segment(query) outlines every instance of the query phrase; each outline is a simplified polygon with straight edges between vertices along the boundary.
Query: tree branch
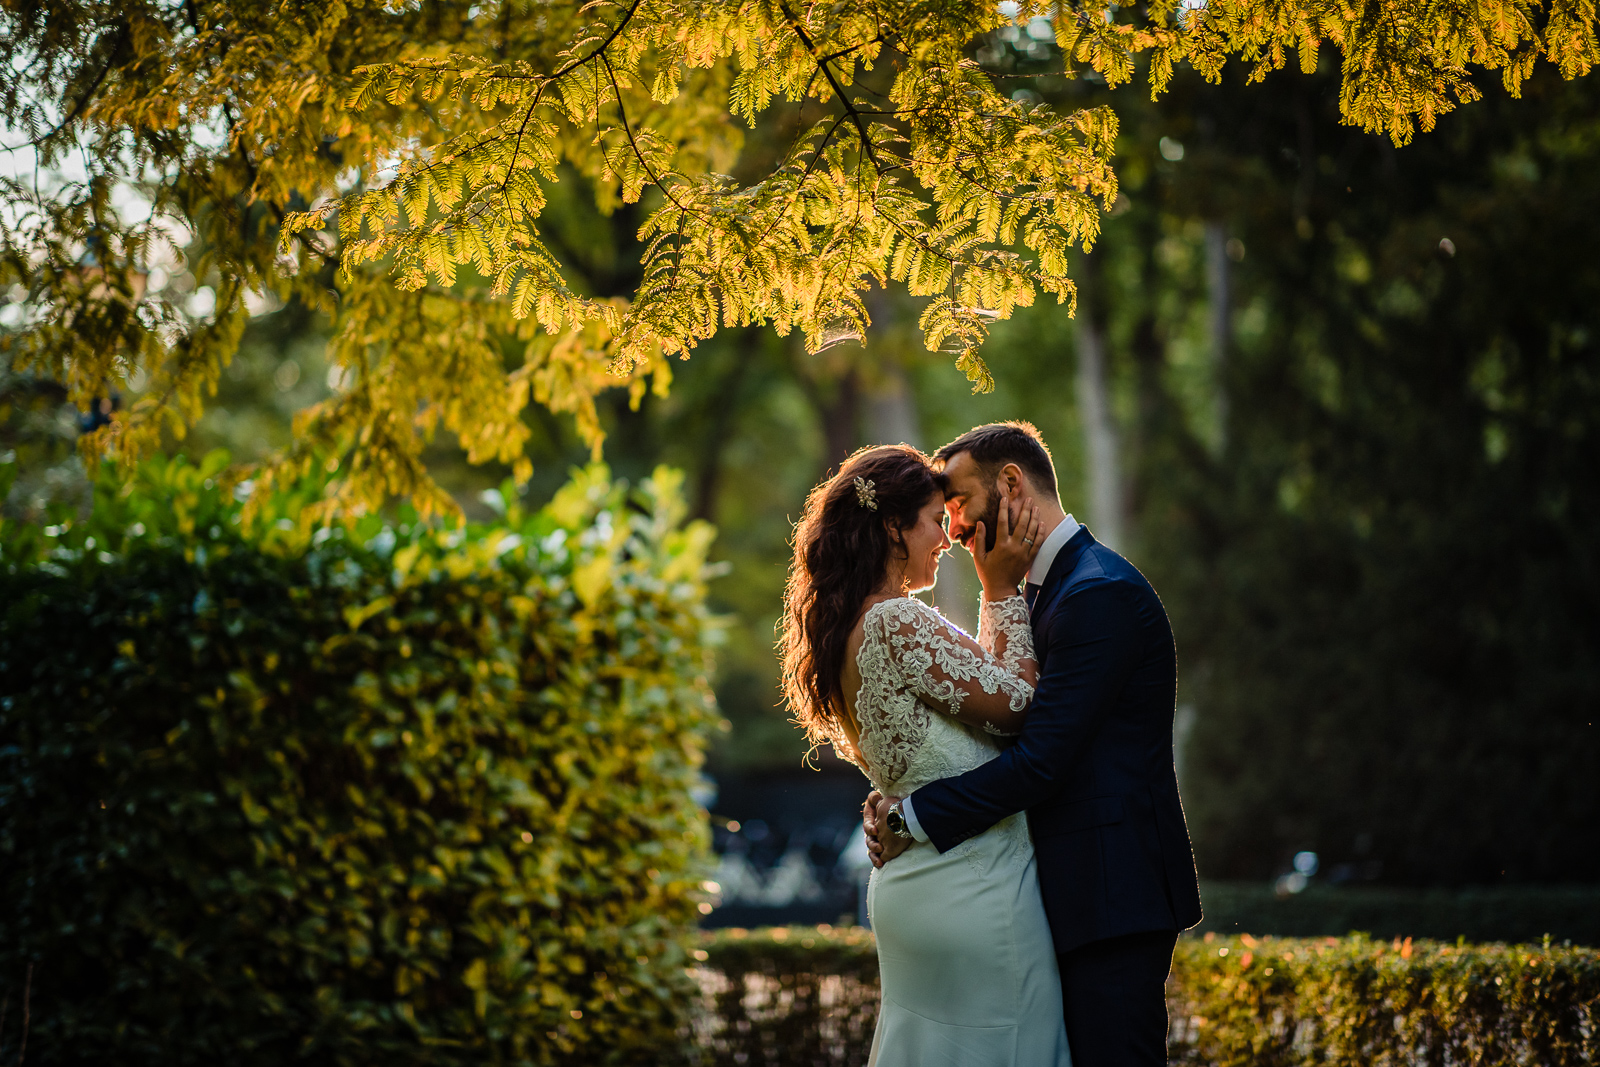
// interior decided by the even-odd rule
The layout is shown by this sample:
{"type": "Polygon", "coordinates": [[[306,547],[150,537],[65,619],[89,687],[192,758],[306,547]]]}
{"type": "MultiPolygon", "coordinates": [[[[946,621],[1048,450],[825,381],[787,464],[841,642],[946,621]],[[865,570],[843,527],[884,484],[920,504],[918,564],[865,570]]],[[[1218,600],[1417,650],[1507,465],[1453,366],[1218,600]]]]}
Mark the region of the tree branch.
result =
{"type": "Polygon", "coordinates": [[[632,132],[625,111],[625,107],[616,78],[608,57],[601,56],[601,62],[607,73],[619,110],[619,116],[630,147],[654,185],[661,189],[663,193],[682,212],[695,215],[705,221],[703,217],[684,206],[663,183],[660,177],[654,170],[641,152],[632,132]]]}
{"type": "Polygon", "coordinates": [[[881,33],[869,41],[865,41],[823,57],[821,61],[825,63],[843,57],[872,44],[884,42],[885,36],[881,33]]]}
{"type": "Polygon", "coordinates": [[[857,130],[863,151],[881,177],[884,169],[878,160],[863,117],[836,78],[828,65],[829,59],[818,55],[816,46],[790,10],[787,3],[780,3],[779,7],[792,29],[812,56],[857,130]]]}
{"type": "Polygon", "coordinates": [[[600,57],[621,32],[640,7],[642,0],[633,0],[623,17],[607,37],[585,56],[574,59],[560,68],[540,84],[519,128],[507,169],[506,177],[501,184],[501,190],[504,191],[520,154],[520,144],[528,124],[541,102],[546,87],[572,71],[600,57]]]}
{"type": "Polygon", "coordinates": [[[559,69],[551,76],[550,80],[556,80],[575,69],[586,64],[602,54],[618,36],[640,7],[642,0],[633,0],[623,17],[609,35],[587,55],[579,59],[575,59],[559,69]]]}
{"type": "Polygon", "coordinates": [[[26,144],[30,147],[37,148],[64,130],[80,117],[90,104],[95,93],[113,68],[116,50],[122,45],[126,31],[124,27],[111,51],[111,55],[88,87],[82,94],[69,113],[51,130],[41,136],[30,139],[26,144]]]}

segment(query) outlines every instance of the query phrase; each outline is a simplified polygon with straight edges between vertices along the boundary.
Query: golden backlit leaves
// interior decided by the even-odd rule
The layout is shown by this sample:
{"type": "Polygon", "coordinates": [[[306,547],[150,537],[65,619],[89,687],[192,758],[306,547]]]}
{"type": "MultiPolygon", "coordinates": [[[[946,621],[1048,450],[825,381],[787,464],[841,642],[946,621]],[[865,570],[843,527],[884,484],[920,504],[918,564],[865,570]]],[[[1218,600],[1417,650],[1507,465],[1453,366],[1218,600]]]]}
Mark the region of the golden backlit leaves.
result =
{"type": "Polygon", "coordinates": [[[724,327],[763,324],[801,333],[812,351],[867,330],[866,289],[897,283],[930,300],[919,323],[929,350],[948,352],[978,390],[993,384],[979,349],[992,322],[1045,294],[1071,305],[1070,250],[1090,247],[1118,187],[1111,163],[1118,121],[1107,107],[1065,112],[1019,100],[969,58],[976,40],[1008,23],[1050,18],[1070,69],[1093,68],[1112,86],[1132,80],[1141,56],[1154,93],[1187,61],[1213,81],[1237,58],[1255,81],[1291,63],[1311,71],[1328,43],[1341,56],[1345,120],[1403,143],[1479,92],[1473,72],[1492,69],[1515,94],[1541,57],[1570,78],[1589,73],[1597,58],[1595,0],[1158,0],[1139,8],[1094,1],[1018,4],[1008,17],[990,0],[604,0],[578,5],[336,3],[293,10],[248,0],[188,6],[59,2],[26,9],[9,4],[3,100],[9,125],[38,143],[46,166],[70,153],[90,161],[87,182],[53,195],[7,179],[0,286],[23,284],[42,313],[1,341],[24,368],[68,383],[79,406],[140,379],[135,401],[86,445],[133,459],[196,420],[245,328],[247,292],[300,299],[333,317],[332,354],[348,386],[297,419],[295,448],[257,479],[264,487],[331,453],[341,466],[330,510],[369,511],[390,494],[411,495],[425,511],[454,508],[427,476],[422,449],[440,431],[456,437],[474,462],[497,460],[526,475],[527,404],[570,415],[592,450],[604,437],[595,397],[621,383],[638,397],[671,381],[667,366],[724,327]],[[642,263],[627,292],[597,292],[548,240],[551,185],[577,176],[601,213],[640,203],[642,263]],[[137,292],[163,218],[181,222],[193,275],[215,289],[215,312],[196,318],[165,297],[137,292]],[[134,179],[153,204],[150,221],[123,221],[110,204],[113,186],[134,179]],[[744,131],[759,124],[777,150],[751,174],[744,131]],[[81,276],[87,248],[98,260],[92,285],[81,276]]]}
{"type": "Polygon", "coordinates": [[[1472,79],[1473,70],[1499,71],[1504,89],[1516,96],[1540,57],[1555,65],[1566,79],[1587,75],[1600,59],[1595,0],[1431,0],[1206,0],[1202,3],[1160,0],[1145,7],[1143,21],[1117,22],[1124,10],[1106,2],[1065,3],[1055,15],[1058,43],[1076,61],[1090,65],[1113,85],[1132,79],[1135,53],[1149,52],[1152,90],[1164,90],[1177,63],[1187,61],[1214,82],[1232,57],[1248,64],[1252,82],[1295,61],[1302,72],[1314,71],[1324,41],[1341,55],[1341,113],[1347,123],[1388,136],[1398,145],[1408,144],[1418,127],[1427,132],[1458,104],[1480,98],[1472,79]]]}
{"type": "Polygon", "coordinates": [[[799,327],[813,351],[840,322],[860,334],[869,322],[862,290],[896,280],[937,303],[925,320],[929,349],[954,346],[961,366],[981,389],[991,382],[976,349],[991,322],[1044,290],[1070,301],[1065,249],[1093,242],[1099,207],[1116,197],[1110,162],[1116,119],[1105,109],[1063,116],[1006,98],[963,52],[973,36],[1000,25],[997,13],[946,3],[841,6],[657,2],[591,6],[610,19],[579,30],[548,75],[520,63],[491,64],[462,55],[363,68],[345,99],[354,109],[417,98],[433,107],[449,137],[408,157],[388,186],[346,196],[288,220],[285,239],[337,217],[345,270],[385,261],[401,288],[453,284],[460,265],[494,280],[494,294],[513,293],[513,314],[532,316],[551,333],[601,321],[613,371],[632,374],[660,353],[683,356],[724,326],[771,323],[783,334],[799,327]],[[537,227],[546,202],[541,182],[557,181],[564,164],[591,178],[601,191],[601,206],[639,201],[650,188],[660,197],[639,233],[646,244],[639,287],[615,318],[570,292],[537,227]],[[714,145],[738,145],[730,115],[750,123],[780,99],[817,115],[768,176],[745,186],[725,176],[733,157],[718,158],[714,145]],[[875,64],[885,69],[873,88],[861,85],[875,64]]]}

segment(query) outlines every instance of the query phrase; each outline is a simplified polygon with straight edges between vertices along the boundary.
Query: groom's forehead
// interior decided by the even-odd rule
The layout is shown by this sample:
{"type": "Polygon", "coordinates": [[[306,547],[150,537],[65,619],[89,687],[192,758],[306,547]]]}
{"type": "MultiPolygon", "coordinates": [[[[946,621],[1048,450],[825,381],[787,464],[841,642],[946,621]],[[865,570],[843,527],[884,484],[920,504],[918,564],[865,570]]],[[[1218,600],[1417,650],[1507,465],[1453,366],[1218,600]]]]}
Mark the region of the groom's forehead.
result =
{"type": "Polygon", "coordinates": [[[943,461],[940,467],[944,492],[946,499],[969,493],[973,487],[971,483],[973,478],[978,472],[978,467],[968,452],[959,452],[943,461]]]}

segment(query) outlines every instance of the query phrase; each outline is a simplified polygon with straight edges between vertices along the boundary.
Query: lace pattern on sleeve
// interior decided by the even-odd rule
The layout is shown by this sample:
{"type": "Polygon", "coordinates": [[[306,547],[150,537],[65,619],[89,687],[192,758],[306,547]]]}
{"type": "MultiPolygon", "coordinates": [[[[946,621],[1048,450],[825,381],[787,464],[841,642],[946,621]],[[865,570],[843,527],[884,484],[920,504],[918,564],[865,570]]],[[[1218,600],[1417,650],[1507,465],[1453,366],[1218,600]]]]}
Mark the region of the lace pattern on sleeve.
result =
{"type": "Polygon", "coordinates": [[[982,601],[980,607],[980,621],[977,639],[979,644],[997,658],[1000,664],[1009,674],[1022,675],[1025,664],[1035,659],[1030,616],[1025,598],[1020,594],[997,601],[982,601]]]}
{"type": "MultiPolygon", "coordinates": [[[[885,602],[879,618],[904,687],[923,701],[959,717],[968,698],[978,693],[1004,696],[1011,712],[1020,714],[1031,699],[1033,687],[1008,670],[989,653],[976,651],[960,640],[959,631],[934,609],[911,597],[885,602]]],[[[994,734],[1006,733],[985,720],[983,729],[994,734]]]]}
{"type": "Polygon", "coordinates": [[[963,635],[938,612],[920,601],[904,598],[881,602],[869,609],[865,620],[863,641],[856,658],[862,679],[855,706],[860,732],[859,750],[868,775],[880,789],[909,791],[926,782],[958,774],[993,757],[994,747],[966,724],[976,725],[993,735],[1005,733],[990,723],[973,723],[976,706],[986,704],[1020,713],[1032,697],[1032,686],[1006,670],[992,655],[963,643],[963,635]],[[947,720],[940,730],[940,710],[956,715],[966,708],[961,723],[947,720]]]}

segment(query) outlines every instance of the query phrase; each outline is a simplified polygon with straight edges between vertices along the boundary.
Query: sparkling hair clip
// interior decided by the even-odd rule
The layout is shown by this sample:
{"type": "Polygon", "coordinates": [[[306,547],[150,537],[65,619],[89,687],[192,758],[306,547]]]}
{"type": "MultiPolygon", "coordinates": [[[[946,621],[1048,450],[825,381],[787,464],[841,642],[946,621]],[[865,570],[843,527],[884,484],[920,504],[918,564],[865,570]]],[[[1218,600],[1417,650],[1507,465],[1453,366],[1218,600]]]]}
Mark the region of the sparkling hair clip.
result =
{"type": "Polygon", "coordinates": [[[873,480],[857,476],[854,480],[857,499],[859,504],[871,510],[878,511],[878,504],[873,480]]]}

